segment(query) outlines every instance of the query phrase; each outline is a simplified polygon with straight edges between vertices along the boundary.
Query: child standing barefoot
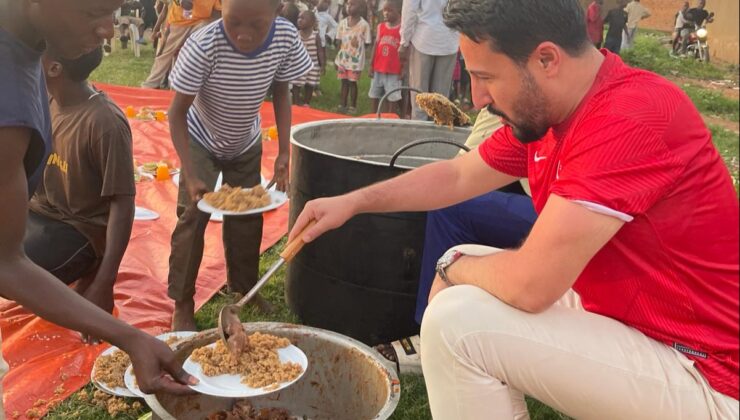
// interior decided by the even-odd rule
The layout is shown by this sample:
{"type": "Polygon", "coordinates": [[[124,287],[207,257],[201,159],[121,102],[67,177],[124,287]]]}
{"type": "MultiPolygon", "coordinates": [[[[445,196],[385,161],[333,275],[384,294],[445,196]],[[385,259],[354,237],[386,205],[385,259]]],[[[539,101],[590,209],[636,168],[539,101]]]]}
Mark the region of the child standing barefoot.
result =
{"type": "Polygon", "coordinates": [[[309,106],[312,98],[314,89],[318,87],[320,83],[320,78],[325,69],[325,59],[324,50],[321,46],[320,34],[314,28],[316,24],[316,15],[311,11],[304,11],[299,16],[297,23],[300,37],[313,63],[313,67],[311,71],[293,84],[293,103],[297,105],[309,106]],[[300,97],[303,92],[303,98],[300,97]]]}
{"type": "Polygon", "coordinates": [[[357,82],[364,67],[366,46],[371,43],[371,30],[369,25],[362,15],[367,9],[365,0],[348,0],[346,5],[348,17],[341,21],[338,28],[337,39],[342,44],[335,60],[338,77],[341,81],[341,94],[339,111],[354,114],[357,110],[357,82]],[[348,95],[350,99],[350,105],[348,108],[348,95]]]}

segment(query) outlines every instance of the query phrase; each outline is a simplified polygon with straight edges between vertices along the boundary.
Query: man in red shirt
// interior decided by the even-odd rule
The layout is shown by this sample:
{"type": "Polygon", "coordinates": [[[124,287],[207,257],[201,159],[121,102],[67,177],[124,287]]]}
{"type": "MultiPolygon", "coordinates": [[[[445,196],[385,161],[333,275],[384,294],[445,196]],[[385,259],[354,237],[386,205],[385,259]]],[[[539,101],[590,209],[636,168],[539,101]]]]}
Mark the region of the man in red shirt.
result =
{"type": "Polygon", "coordinates": [[[313,219],[318,223],[303,236],[309,241],[360,213],[438,209],[474,197],[521,178],[528,177],[538,218],[528,238],[519,249],[497,250],[475,246],[455,247],[441,258],[421,331],[422,362],[432,413],[439,419],[528,418],[523,394],[530,395],[575,418],[624,419],[738,419],[738,274],[739,208],[731,179],[695,106],[676,86],[654,74],[626,66],[616,55],[594,49],[586,33],[578,0],[450,0],[444,23],[461,33],[461,49],[471,76],[474,103],[501,116],[506,124],[473,153],[423,167],[383,183],[337,197],[308,202],[295,224],[291,237],[313,219]]]}
{"type": "Polygon", "coordinates": [[[603,39],[604,24],[604,20],[602,17],[602,12],[603,0],[594,0],[589,6],[587,10],[586,17],[587,32],[591,41],[597,48],[601,48],[603,39]]]}

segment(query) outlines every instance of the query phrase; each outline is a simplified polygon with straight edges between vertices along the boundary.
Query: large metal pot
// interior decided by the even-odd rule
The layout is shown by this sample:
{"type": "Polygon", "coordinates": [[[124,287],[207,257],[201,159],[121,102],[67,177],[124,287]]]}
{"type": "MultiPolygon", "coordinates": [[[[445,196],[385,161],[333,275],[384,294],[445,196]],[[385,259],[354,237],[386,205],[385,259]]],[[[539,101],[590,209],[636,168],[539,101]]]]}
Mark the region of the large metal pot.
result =
{"type": "MultiPolygon", "coordinates": [[[[262,397],[250,399],[250,403],[257,407],[277,407],[286,409],[299,418],[307,418],[313,420],[361,420],[389,418],[397,406],[400,396],[400,385],[395,371],[386,366],[377,352],[355,340],[329,331],[303,326],[278,323],[245,323],[247,331],[258,331],[288,338],[305,353],[308,359],[308,368],[302,378],[289,387],[262,397]]],[[[146,401],[153,410],[153,420],[202,420],[214,412],[231,408],[236,399],[214,397],[205,395],[179,396],[161,393],[146,397],[146,401]]],[[[175,344],[174,350],[179,362],[184,362],[194,349],[213,343],[220,336],[213,328],[175,344]]]]}
{"type": "MultiPolygon", "coordinates": [[[[419,327],[414,318],[426,219],[426,213],[365,214],[353,218],[340,228],[329,232],[306,246],[290,264],[286,281],[286,297],[289,306],[305,324],[336,331],[372,345],[416,334],[419,327]]],[[[340,195],[399,175],[411,169],[436,161],[455,157],[470,133],[468,129],[440,127],[425,122],[398,120],[347,119],[316,122],[294,126],[292,132],[291,203],[290,220],[292,225],[307,201],[321,197],[340,195]]]]}

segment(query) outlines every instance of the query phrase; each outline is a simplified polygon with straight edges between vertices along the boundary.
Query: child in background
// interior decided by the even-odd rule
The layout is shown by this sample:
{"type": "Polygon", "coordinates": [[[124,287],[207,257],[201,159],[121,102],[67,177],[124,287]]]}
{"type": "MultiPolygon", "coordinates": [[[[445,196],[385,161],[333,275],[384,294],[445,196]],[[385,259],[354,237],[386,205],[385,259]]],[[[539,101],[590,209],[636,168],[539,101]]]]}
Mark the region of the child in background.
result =
{"type": "MultiPolygon", "coordinates": [[[[178,222],[172,235],[168,283],[168,296],[175,301],[172,330],[195,330],[194,307],[195,286],[204,248],[204,235],[210,216],[198,210],[197,203],[205,193],[214,189],[219,173],[223,173],[223,182],[232,186],[251,187],[260,183],[262,140],[260,111],[268,90],[272,86],[274,111],[278,134],[279,150],[274,166],[277,190],[286,191],[288,187],[288,166],[290,154],[291,103],[289,82],[300,78],[312,68],[311,60],[301,42],[296,29],[289,21],[277,16],[280,0],[229,0],[223,3],[223,18],[194,33],[184,44],[170,78],[175,95],[169,110],[170,133],[182,165],[178,199],[178,222]]],[[[262,226],[262,214],[224,218],[223,235],[228,287],[231,292],[245,294],[257,283],[262,226]]],[[[272,306],[258,295],[253,302],[264,311],[269,312],[272,306]]]]}
{"type": "Polygon", "coordinates": [[[330,6],[330,0],[322,0],[318,3],[316,17],[319,28],[319,33],[321,40],[321,47],[325,50],[327,42],[333,43],[336,33],[338,24],[329,12],[330,6]]]}
{"type": "MultiPolygon", "coordinates": [[[[403,70],[402,65],[398,52],[401,40],[400,25],[402,4],[402,0],[385,0],[382,9],[384,21],[377,26],[377,34],[371,62],[370,75],[372,80],[369,95],[372,101],[373,113],[378,111],[379,101],[385,94],[401,87],[403,70]]],[[[387,99],[387,108],[382,112],[395,112],[401,117],[402,113],[400,103],[402,96],[401,91],[391,93],[387,99]]]]}
{"type": "Polygon", "coordinates": [[[304,11],[299,15],[298,22],[299,34],[304,46],[312,60],[313,64],[311,71],[293,84],[293,103],[297,105],[309,106],[313,95],[314,89],[319,86],[321,76],[325,70],[325,58],[324,51],[321,47],[320,37],[318,31],[314,30],[316,23],[316,18],[314,13],[310,11],[304,11]],[[301,92],[303,91],[303,99],[301,99],[301,92]]]}
{"type": "Polygon", "coordinates": [[[368,9],[364,0],[347,0],[346,7],[348,16],[339,23],[337,34],[337,42],[342,43],[335,60],[338,77],[341,81],[341,102],[338,111],[353,114],[357,112],[357,84],[365,63],[365,49],[372,42],[370,26],[361,15],[368,9]],[[351,104],[348,108],[348,98],[349,96],[351,104]]]}
{"type": "Polygon", "coordinates": [[[292,3],[283,3],[281,8],[280,15],[291,23],[297,30],[298,18],[301,12],[297,5],[292,3]]]}

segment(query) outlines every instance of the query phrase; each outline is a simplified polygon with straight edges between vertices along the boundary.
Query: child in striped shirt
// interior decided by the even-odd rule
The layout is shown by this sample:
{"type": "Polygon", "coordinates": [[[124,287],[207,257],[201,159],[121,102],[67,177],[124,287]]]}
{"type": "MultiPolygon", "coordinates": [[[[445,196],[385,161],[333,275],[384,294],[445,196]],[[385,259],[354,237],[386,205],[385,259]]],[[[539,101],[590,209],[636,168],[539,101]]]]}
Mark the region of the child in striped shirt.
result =
{"type": "Polygon", "coordinates": [[[299,16],[297,23],[297,27],[302,41],[313,63],[313,67],[311,71],[293,84],[293,103],[297,105],[309,106],[313,95],[314,89],[319,87],[320,79],[325,70],[325,57],[318,31],[314,30],[316,23],[316,17],[313,11],[303,11],[299,16]],[[300,97],[303,92],[303,98],[300,97]]]}
{"type": "MultiPolygon", "coordinates": [[[[205,229],[210,215],[199,211],[196,205],[204,193],[214,189],[219,173],[223,173],[223,182],[232,186],[251,187],[260,183],[262,144],[260,109],[268,90],[272,87],[275,117],[278,131],[279,152],[273,167],[278,190],[286,191],[288,186],[289,139],[291,123],[291,105],[289,83],[305,75],[313,66],[293,24],[278,16],[280,0],[227,0],[223,2],[222,18],[192,34],[183,47],[170,77],[171,85],[176,93],[169,111],[171,135],[182,165],[178,199],[178,221],[172,236],[168,294],[175,302],[172,330],[191,330],[195,329],[194,306],[195,283],[203,253],[205,229]]],[[[224,217],[223,237],[227,270],[227,280],[230,291],[245,294],[257,282],[260,244],[262,235],[262,215],[224,217]]],[[[262,310],[270,310],[269,303],[258,297],[256,303],[262,310]]]]}

